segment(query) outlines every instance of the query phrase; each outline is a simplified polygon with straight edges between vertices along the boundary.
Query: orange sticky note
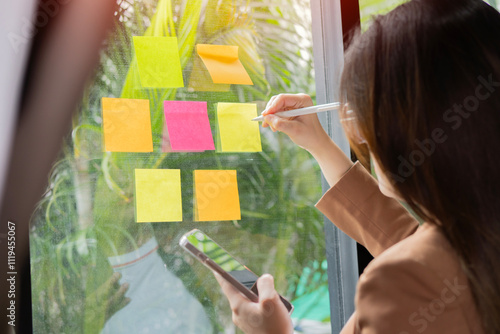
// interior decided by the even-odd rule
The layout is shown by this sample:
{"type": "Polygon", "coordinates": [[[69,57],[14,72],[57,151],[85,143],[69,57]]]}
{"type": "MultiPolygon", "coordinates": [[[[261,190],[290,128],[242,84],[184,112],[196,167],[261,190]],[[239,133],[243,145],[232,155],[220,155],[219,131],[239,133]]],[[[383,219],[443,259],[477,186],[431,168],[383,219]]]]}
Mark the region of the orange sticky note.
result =
{"type": "Polygon", "coordinates": [[[220,45],[197,44],[197,52],[203,61],[209,72],[214,83],[219,84],[236,84],[253,85],[252,81],[239,59],[238,52],[238,46],[220,45]]]}
{"type": "Polygon", "coordinates": [[[149,100],[141,100],[110,98],[102,98],[103,124],[105,151],[116,152],[153,152],[153,146],[149,100]]]}
{"type": "Polygon", "coordinates": [[[241,215],[237,179],[237,174],[235,170],[196,170],[194,173],[194,188],[195,202],[194,206],[195,214],[195,221],[212,221],[235,220],[241,220],[241,215]]]}
{"type": "Polygon", "coordinates": [[[182,221],[182,207],[181,184],[180,170],[176,169],[135,169],[135,194],[136,222],[173,222],[182,221]]]}
{"type": "Polygon", "coordinates": [[[229,92],[231,85],[229,84],[219,84],[213,83],[210,74],[207,70],[200,58],[196,57],[193,63],[193,69],[191,70],[188,87],[189,91],[216,92],[229,92]]]}

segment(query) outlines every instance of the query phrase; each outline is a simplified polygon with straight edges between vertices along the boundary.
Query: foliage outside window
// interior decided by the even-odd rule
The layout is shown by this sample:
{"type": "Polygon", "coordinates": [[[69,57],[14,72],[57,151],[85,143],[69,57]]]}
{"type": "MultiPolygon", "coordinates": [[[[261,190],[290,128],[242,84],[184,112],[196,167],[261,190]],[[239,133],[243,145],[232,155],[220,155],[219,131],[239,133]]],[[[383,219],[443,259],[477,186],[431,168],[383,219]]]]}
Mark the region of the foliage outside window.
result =
{"type": "MultiPolygon", "coordinates": [[[[113,284],[113,258],[158,245],[157,253],[163,265],[153,273],[164,273],[184,291],[179,299],[144,301],[149,306],[170,304],[172,312],[181,312],[192,322],[203,322],[190,317],[191,310],[179,310],[184,299],[188,305],[198,305],[197,312],[206,316],[206,333],[217,333],[233,327],[227,302],[209,271],[187,255],[177,246],[180,236],[195,227],[201,229],[258,274],[268,272],[274,275],[278,292],[295,302],[297,322],[304,319],[329,322],[328,298],[323,218],[313,205],[321,194],[319,169],[309,154],[296,146],[284,135],[261,128],[263,152],[235,154],[209,152],[199,153],[162,153],[160,149],[164,135],[163,100],[207,101],[211,128],[215,130],[215,104],[219,102],[253,102],[261,112],[270,97],[281,92],[304,92],[315,95],[310,10],[308,0],[266,1],[202,0],[120,0],[114,17],[115,28],[105,43],[98,68],[84,95],[71,135],[65,140],[59,161],[54,165],[47,191],[34,215],[30,238],[31,250],[33,317],[35,333],[87,333],[112,332],[109,321],[121,314],[153,318],[149,327],[123,329],[126,333],[171,333],[176,324],[155,320],[155,314],[162,315],[164,310],[143,312],[132,308],[138,297],[133,294],[127,306],[125,299],[115,298],[120,283],[113,284]],[[150,100],[154,153],[117,153],[103,152],[101,100],[104,96],[150,100]],[[139,168],[156,169],[181,169],[184,222],[172,223],[136,223],[134,219],[134,170],[139,168]],[[193,171],[199,169],[237,169],[242,219],[238,221],[210,222],[193,222],[193,171]],[[177,36],[185,87],[176,89],[140,89],[132,36],[177,36]],[[254,82],[253,86],[232,85],[228,91],[204,92],[197,87],[189,87],[190,80],[198,81],[200,61],[194,48],[196,44],[238,45],[241,61],[254,82]],[[322,312],[316,312],[320,302],[322,312]]],[[[127,295],[139,286],[148,294],[162,295],[164,289],[149,288],[143,271],[138,280],[122,275],[120,282],[131,281],[127,295]]]]}
{"type": "MultiPolygon", "coordinates": [[[[360,14],[362,29],[365,30],[368,28],[371,18],[375,15],[381,15],[386,13],[393,9],[399,5],[410,0],[359,0],[360,14]]],[[[499,9],[499,4],[498,0],[484,0],[489,4],[495,8],[499,9]]]]}

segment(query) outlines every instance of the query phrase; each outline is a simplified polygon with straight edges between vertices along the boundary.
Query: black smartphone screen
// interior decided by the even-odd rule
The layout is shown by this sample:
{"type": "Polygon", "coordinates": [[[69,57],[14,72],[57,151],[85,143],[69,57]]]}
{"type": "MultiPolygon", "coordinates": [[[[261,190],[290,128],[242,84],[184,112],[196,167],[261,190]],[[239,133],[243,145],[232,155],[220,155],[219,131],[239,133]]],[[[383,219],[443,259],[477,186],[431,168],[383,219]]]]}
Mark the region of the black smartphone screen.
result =
{"type": "Polygon", "coordinates": [[[210,238],[200,231],[196,231],[188,236],[187,237],[188,241],[195,247],[202,252],[214,262],[238,281],[251,290],[256,292],[256,288],[252,289],[257,281],[258,277],[230,255],[210,238]]]}

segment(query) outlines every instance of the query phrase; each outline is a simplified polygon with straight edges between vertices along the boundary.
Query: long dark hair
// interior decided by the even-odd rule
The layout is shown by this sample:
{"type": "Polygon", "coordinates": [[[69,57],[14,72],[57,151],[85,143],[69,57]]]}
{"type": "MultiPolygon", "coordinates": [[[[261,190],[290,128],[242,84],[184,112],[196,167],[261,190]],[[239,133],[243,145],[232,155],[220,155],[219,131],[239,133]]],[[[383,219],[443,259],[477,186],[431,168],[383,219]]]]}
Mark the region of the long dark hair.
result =
{"type": "Polygon", "coordinates": [[[341,98],[353,112],[346,115],[346,109],[342,111],[344,119],[355,118],[365,144],[358,144],[351,133],[352,144],[356,152],[367,161],[367,151],[371,152],[402,198],[423,219],[438,226],[454,248],[468,277],[477,308],[487,333],[500,333],[500,13],[481,0],[413,0],[398,7],[386,15],[377,17],[366,32],[355,36],[346,54],[345,66],[341,81],[341,98]]]}

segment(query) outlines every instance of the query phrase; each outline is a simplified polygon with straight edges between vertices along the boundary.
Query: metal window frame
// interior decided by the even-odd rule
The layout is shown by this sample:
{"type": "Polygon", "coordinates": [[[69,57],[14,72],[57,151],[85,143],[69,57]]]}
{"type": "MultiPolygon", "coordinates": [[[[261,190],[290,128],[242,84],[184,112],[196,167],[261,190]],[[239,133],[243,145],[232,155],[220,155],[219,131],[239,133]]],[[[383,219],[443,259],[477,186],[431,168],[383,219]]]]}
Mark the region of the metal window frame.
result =
{"type": "MultiPolygon", "coordinates": [[[[342,0],[311,0],[313,44],[317,99],[318,104],[339,101],[338,94],[341,74],[344,62],[344,45],[342,21],[342,0]]],[[[354,311],[354,299],[356,286],[359,275],[356,242],[337,228],[329,219],[325,217],[325,233],[330,301],[331,323],[332,333],[339,333],[354,311]]],[[[348,141],[342,129],[337,112],[320,113],[320,120],[329,135],[345,154],[350,155],[350,149],[348,141]]],[[[323,194],[330,188],[324,177],[322,177],[323,194]]]]}

